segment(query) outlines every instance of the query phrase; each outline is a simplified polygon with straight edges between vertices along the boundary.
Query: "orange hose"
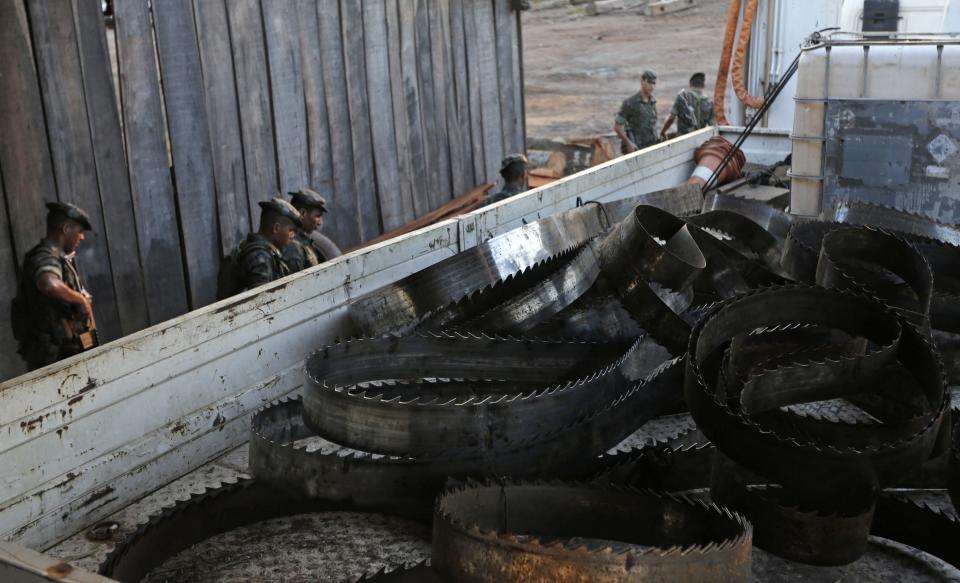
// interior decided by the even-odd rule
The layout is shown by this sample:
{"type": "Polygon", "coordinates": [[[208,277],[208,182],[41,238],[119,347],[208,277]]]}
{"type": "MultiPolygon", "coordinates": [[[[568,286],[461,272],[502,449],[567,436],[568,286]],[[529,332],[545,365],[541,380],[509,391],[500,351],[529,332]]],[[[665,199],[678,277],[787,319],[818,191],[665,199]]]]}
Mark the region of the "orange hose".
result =
{"type": "Polygon", "coordinates": [[[732,72],[734,88],[737,96],[744,105],[753,109],[757,109],[763,106],[765,99],[761,96],[752,96],[747,92],[744,76],[744,67],[746,59],[746,53],[752,32],[752,26],[758,10],[758,0],[749,0],[741,26],[740,38],[738,42],[732,72]]]}
{"type": "Polygon", "coordinates": [[[724,108],[725,92],[728,74],[734,43],[741,5],[741,0],[731,0],[728,10],[727,25],[724,37],[724,42],[716,82],[714,94],[717,121],[719,125],[728,125],[724,108]]]}

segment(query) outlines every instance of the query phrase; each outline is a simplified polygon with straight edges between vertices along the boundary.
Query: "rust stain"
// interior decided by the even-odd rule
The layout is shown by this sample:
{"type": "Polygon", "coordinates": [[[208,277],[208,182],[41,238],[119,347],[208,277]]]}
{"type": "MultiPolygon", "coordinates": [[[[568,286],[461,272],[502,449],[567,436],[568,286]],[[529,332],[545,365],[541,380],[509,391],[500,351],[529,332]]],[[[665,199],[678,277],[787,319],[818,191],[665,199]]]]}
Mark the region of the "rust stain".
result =
{"type": "Polygon", "coordinates": [[[42,415],[30,420],[21,422],[20,425],[21,429],[28,433],[32,431],[38,427],[38,426],[42,426],[43,417],[42,415]]]}
{"type": "Polygon", "coordinates": [[[67,577],[72,572],[73,568],[72,566],[64,562],[60,562],[47,568],[46,573],[48,578],[55,579],[61,579],[67,577]]]}
{"type": "Polygon", "coordinates": [[[78,477],[79,477],[79,474],[71,472],[66,473],[66,479],[60,484],[61,486],[66,484],[72,481],[78,477]]]}
{"type": "Polygon", "coordinates": [[[178,433],[183,434],[186,428],[186,423],[182,421],[180,421],[170,429],[171,433],[178,433]]]}
{"type": "Polygon", "coordinates": [[[88,381],[86,385],[78,391],[77,395],[81,395],[92,390],[100,385],[100,381],[91,377],[88,377],[88,381]]]}
{"type": "Polygon", "coordinates": [[[88,506],[93,503],[105,497],[114,492],[114,487],[108,486],[103,489],[90,495],[87,500],[83,502],[80,506],[82,508],[88,506]]]}
{"type": "Polygon", "coordinates": [[[218,413],[213,422],[212,428],[213,427],[218,427],[222,428],[226,421],[225,417],[218,413]]]}
{"type": "Polygon", "coordinates": [[[68,406],[72,406],[77,403],[78,403],[83,400],[84,396],[82,394],[74,397],[68,401],[68,406]]]}
{"type": "Polygon", "coordinates": [[[62,438],[63,433],[66,432],[69,427],[68,425],[64,425],[64,426],[56,430],[56,432],[58,436],[58,438],[62,438]]]}

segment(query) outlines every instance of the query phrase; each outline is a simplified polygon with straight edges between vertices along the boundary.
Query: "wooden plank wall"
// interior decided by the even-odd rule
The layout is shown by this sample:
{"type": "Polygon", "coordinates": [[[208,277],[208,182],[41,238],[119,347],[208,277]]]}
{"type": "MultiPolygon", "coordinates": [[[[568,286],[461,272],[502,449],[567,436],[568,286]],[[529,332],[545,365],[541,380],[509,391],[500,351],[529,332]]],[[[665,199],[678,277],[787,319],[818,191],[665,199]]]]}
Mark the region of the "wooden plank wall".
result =
{"type": "Polygon", "coordinates": [[[21,258],[43,235],[44,202],[73,201],[90,212],[95,229],[83,244],[79,260],[93,296],[102,338],[109,341],[213,302],[219,261],[259,222],[259,201],[306,185],[322,192],[332,204],[324,229],[343,248],[352,247],[421,216],[480,183],[496,180],[502,155],[524,149],[519,15],[508,0],[163,0],[116,3],[115,31],[107,32],[96,1],[0,0],[0,173],[3,208],[0,245],[0,317],[0,380],[24,372],[9,333],[9,303],[21,258]],[[111,63],[109,43],[115,43],[117,63],[111,63]]]}

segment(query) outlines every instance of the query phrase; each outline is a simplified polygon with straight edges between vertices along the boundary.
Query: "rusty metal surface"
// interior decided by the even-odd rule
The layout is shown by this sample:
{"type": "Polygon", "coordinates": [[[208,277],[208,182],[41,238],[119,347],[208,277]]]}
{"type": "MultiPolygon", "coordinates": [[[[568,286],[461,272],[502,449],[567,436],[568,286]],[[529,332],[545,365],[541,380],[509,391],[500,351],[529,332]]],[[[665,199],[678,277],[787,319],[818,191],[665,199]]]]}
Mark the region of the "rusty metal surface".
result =
{"type": "Polygon", "coordinates": [[[619,581],[682,580],[703,581],[749,581],[751,528],[742,517],[709,504],[679,496],[611,487],[550,484],[484,484],[458,487],[438,498],[434,523],[433,568],[450,580],[468,582],[525,581],[619,581]]]}

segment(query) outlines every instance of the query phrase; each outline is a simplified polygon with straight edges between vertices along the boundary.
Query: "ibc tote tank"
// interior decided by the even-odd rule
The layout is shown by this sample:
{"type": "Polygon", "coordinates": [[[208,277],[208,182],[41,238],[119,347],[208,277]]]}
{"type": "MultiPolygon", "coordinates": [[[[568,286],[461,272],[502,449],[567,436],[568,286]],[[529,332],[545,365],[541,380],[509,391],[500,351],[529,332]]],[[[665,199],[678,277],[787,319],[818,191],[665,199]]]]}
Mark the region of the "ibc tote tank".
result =
{"type": "Polygon", "coordinates": [[[839,201],[860,200],[927,215],[950,224],[960,219],[960,39],[953,37],[913,37],[909,39],[879,40],[836,35],[803,49],[799,64],[792,146],[792,178],[791,211],[801,215],[828,214],[839,201]]]}

